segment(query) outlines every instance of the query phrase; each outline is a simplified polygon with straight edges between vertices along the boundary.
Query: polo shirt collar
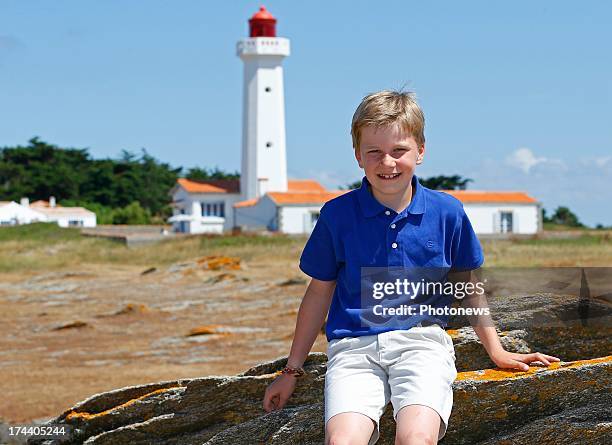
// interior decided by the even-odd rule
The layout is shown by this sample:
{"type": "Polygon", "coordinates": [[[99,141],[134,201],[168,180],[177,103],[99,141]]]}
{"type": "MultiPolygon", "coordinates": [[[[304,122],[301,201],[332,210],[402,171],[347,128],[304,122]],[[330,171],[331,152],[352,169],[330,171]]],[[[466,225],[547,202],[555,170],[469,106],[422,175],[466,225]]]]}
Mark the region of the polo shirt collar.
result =
{"type": "MultiPolygon", "coordinates": [[[[384,205],[377,201],[375,197],[371,193],[368,188],[369,182],[365,176],[362,178],[362,184],[358,191],[358,199],[362,212],[365,217],[372,217],[377,215],[387,209],[384,205]]],[[[425,213],[426,203],[423,188],[420,184],[416,175],[413,175],[412,182],[412,186],[415,191],[412,200],[407,208],[399,213],[402,214],[408,213],[415,214],[421,214],[425,213]]]]}

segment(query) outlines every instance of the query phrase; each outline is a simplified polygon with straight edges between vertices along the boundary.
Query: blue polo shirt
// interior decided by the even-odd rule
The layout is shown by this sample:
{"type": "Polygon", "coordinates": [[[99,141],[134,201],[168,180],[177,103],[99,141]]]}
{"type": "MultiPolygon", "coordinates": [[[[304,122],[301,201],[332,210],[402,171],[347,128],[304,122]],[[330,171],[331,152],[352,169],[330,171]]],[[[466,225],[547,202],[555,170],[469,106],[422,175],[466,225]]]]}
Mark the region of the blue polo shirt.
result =
{"type": "MultiPolygon", "coordinates": [[[[344,194],[326,203],[321,209],[320,216],[302,253],[299,266],[304,273],[314,278],[325,281],[336,280],[336,286],[327,319],[326,332],[328,340],[350,336],[370,335],[395,329],[398,326],[368,325],[363,323],[362,278],[362,268],[424,268],[440,270],[458,269],[473,270],[481,266],[484,260],[482,249],[460,201],[448,194],[423,187],[414,174],[412,179],[413,197],[408,207],[399,213],[377,201],[371,193],[368,180],[364,177],[360,188],[344,194]]],[[[402,329],[407,329],[424,320],[447,325],[449,317],[425,315],[408,316],[403,322],[402,329]]],[[[426,303],[439,307],[450,306],[454,297],[440,295],[426,303]]]]}

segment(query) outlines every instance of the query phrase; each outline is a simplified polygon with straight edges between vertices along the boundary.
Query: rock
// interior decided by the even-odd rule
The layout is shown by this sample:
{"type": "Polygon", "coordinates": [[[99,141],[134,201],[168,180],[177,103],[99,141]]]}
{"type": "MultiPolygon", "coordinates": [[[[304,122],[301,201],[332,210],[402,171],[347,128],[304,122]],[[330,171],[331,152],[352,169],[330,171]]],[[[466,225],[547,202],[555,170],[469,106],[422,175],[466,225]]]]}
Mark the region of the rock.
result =
{"type": "Polygon", "coordinates": [[[269,330],[265,328],[241,327],[233,327],[218,325],[208,325],[204,326],[201,326],[191,329],[187,336],[189,337],[203,335],[212,335],[214,334],[225,335],[241,333],[243,334],[261,332],[266,332],[269,330]]]}
{"type": "MultiPolygon", "coordinates": [[[[305,365],[308,375],[299,381],[295,392],[283,410],[265,414],[262,408],[262,398],[266,387],[286,363],[286,357],[258,365],[237,376],[219,376],[179,380],[126,388],[95,395],[65,412],[50,422],[70,424],[73,428],[69,443],[97,445],[179,444],[192,445],[322,444],[324,439],[323,422],[323,389],[326,360],[325,353],[311,353],[305,365]]],[[[590,407],[610,406],[609,382],[612,376],[612,356],[596,359],[552,364],[550,368],[532,367],[526,372],[490,369],[464,372],[460,373],[454,385],[455,404],[444,444],[504,443],[498,440],[526,440],[521,438],[530,437],[539,444],[540,435],[570,427],[573,437],[585,439],[582,443],[590,443],[588,438],[604,437],[609,431],[609,425],[600,420],[610,413],[601,407],[590,411],[590,407]]],[[[394,443],[394,426],[391,410],[388,406],[381,422],[381,445],[394,443]]],[[[28,443],[43,445],[39,440],[28,443]]]]}
{"type": "MultiPolygon", "coordinates": [[[[581,301],[580,296],[545,294],[514,296],[498,296],[489,299],[489,306],[503,345],[513,352],[541,352],[559,357],[567,361],[594,358],[608,355],[610,351],[610,339],[612,335],[612,306],[601,301],[589,300],[589,309],[587,315],[580,309],[581,301]]],[[[455,333],[454,341],[457,354],[457,370],[463,370],[483,368],[493,366],[465,317],[451,317],[448,333],[455,333]]]]}
{"type": "Polygon", "coordinates": [[[81,328],[89,326],[89,324],[85,322],[77,320],[75,321],[70,322],[62,324],[61,324],[52,328],[53,331],[63,330],[77,328],[81,328]]]}
{"type": "MultiPolygon", "coordinates": [[[[447,330],[447,333],[452,337],[455,349],[456,361],[456,367],[458,371],[463,371],[477,369],[484,369],[494,366],[474,331],[470,326],[455,330],[447,330]]],[[[514,330],[498,332],[501,342],[505,349],[510,352],[523,353],[531,352],[531,348],[525,339],[527,336],[527,332],[523,330],[514,330]]]]}
{"type": "Polygon", "coordinates": [[[141,272],[141,275],[147,275],[157,271],[157,268],[155,267],[151,267],[141,272]]]}
{"type": "Polygon", "coordinates": [[[282,287],[297,285],[303,285],[307,283],[307,279],[300,277],[294,277],[277,284],[282,287]]]}
{"type": "Polygon", "coordinates": [[[560,413],[542,418],[521,427],[509,434],[504,435],[493,440],[487,440],[479,445],[521,445],[531,443],[537,438],[537,443],[545,445],[556,445],[561,442],[565,445],[582,445],[586,443],[593,445],[601,444],[602,445],[611,443],[612,435],[612,401],[608,396],[606,403],[595,404],[571,410],[564,411],[560,413]]]}
{"type": "Polygon", "coordinates": [[[108,313],[96,315],[96,317],[101,318],[120,315],[129,314],[142,314],[150,312],[149,307],[145,304],[132,303],[128,303],[121,308],[115,311],[108,313]]]}
{"type": "Polygon", "coordinates": [[[222,273],[211,277],[204,282],[214,284],[221,282],[222,281],[229,281],[237,279],[236,275],[232,273],[222,273]]]}

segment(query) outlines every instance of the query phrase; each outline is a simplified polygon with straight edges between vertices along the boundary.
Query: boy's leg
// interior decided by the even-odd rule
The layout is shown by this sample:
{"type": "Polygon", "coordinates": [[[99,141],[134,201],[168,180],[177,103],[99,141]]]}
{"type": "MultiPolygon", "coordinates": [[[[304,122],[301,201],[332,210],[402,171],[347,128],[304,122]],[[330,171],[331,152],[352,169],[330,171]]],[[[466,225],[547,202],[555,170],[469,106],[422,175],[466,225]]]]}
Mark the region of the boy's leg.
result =
{"type": "Polygon", "coordinates": [[[377,337],[373,336],[349,337],[330,342],[327,351],[328,359],[325,380],[325,420],[326,444],[354,444],[373,445],[379,439],[379,420],[389,400],[390,394],[385,371],[378,363],[377,337]]]}
{"type": "Polygon", "coordinates": [[[442,420],[438,413],[432,408],[422,405],[415,404],[411,405],[407,405],[400,409],[397,415],[396,422],[396,430],[395,443],[398,445],[432,445],[437,443],[442,420]]]}
{"type": "Polygon", "coordinates": [[[374,420],[363,414],[355,412],[346,412],[335,415],[328,420],[325,426],[325,445],[339,445],[343,444],[352,445],[368,445],[373,432],[377,426],[374,420]]]}
{"type": "Polygon", "coordinates": [[[389,367],[389,382],[395,419],[397,423],[397,430],[402,436],[398,435],[396,443],[400,445],[416,443],[431,443],[423,440],[434,435],[434,444],[445,435],[452,407],[453,398],[452,384],[457,375],[452,340],[444,330],[436,325],[422,327],[414,327],[408,330],[400,330],[387,333],[382,341],[386,343],[385,359],[392,363],[389,367]],[[405,436],[412,436],[413,432],[423,436],[420,441],[401,439],[405,436]],[[417,412],[426,425],[419,420],[415,422],[413,417],[417,412]],[[415,424],[417,429],[413,430],[415,424]]]}

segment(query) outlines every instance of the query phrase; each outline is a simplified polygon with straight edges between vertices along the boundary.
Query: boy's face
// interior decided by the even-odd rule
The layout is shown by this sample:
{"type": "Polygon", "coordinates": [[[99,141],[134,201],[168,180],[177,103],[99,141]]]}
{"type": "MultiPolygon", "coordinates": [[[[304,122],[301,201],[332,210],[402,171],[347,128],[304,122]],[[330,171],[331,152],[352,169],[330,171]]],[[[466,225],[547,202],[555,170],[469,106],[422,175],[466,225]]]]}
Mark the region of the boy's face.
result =
{"type": "Polygon", "coordinates": [[[393,125],[386,127],[378,127],[366,126],[361,129],[361,137],[359,149],[354,152],[360,167],[364,169],[366,177],[375,191],[390,198],[394,195],[402,196],[409,187],[417,164],[422,163],[425,149],[424,145],[419,146],[413,137],[398,125],[393,125]]]}

